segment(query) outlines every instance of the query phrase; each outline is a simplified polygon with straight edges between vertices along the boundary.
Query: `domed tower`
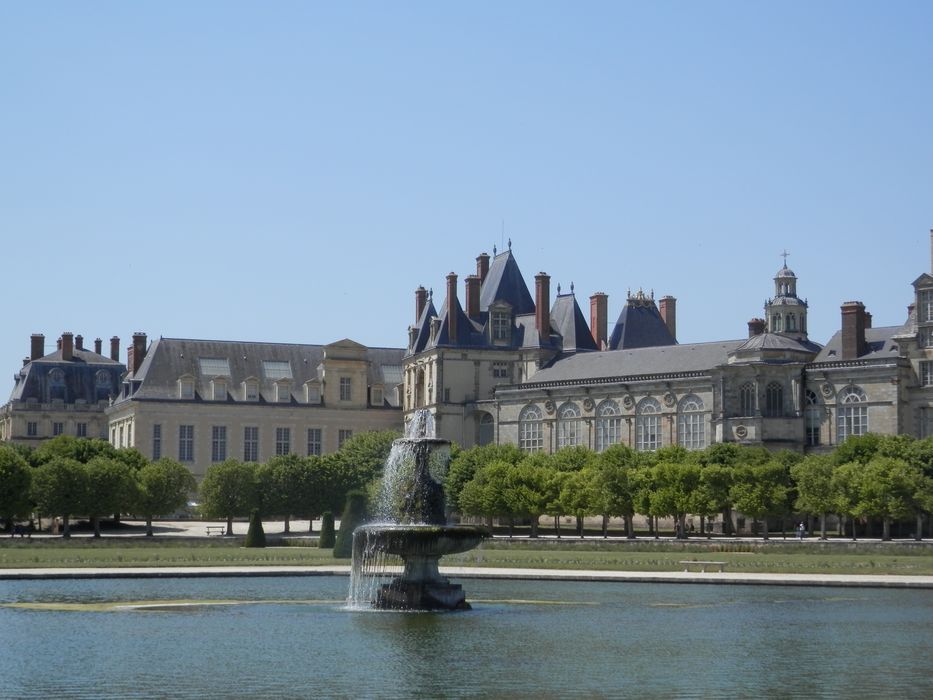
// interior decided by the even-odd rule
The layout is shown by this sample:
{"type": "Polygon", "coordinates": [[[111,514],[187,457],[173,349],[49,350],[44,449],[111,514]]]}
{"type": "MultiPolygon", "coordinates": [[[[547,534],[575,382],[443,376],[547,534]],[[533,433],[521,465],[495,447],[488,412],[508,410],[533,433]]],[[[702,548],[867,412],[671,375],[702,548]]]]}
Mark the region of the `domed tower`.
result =
{"type": "Polygon", "coordinates": [[[774,278],[775,289],[774,297],[766,302],[764,308],[768,332],[775,333],[780,333],[798,340],[807,340],[807,301],[797,297],[797,278],[795,274],[786,264],[786,252],[784,266],[776,274],[774,278]]]}

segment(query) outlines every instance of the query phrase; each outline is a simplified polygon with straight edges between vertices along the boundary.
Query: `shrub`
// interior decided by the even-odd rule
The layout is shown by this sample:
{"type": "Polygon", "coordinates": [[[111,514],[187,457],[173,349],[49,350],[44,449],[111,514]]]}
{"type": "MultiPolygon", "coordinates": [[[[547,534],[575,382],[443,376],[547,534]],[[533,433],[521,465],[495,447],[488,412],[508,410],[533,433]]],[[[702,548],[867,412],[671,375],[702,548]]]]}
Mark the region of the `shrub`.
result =
{"type": "Polygon", "coordinates": [[[246,537],[244,547],[251,547],[262,548],[266,546],[266,541],[263,528],[258,509],[253,509],[251,513],[248,531],[246,537]]]}
{"type": "Polygon", "coordinates": [[[335,558],[350,558],[352,554],[352,540],[353,532],[357,527],[365,522],[367,498],[365,493],[360,491],[350,491],[347,495],[346,505],[343,512],[333,551],[335,558]]]}
{"type": "Polygon", "coordinates": [[[318,544],[319,548],[334,548],[336,539],[334,523],[334,517],[332,512],[328,511],[323,513],[322,518],[321,532],[318,544]]]}

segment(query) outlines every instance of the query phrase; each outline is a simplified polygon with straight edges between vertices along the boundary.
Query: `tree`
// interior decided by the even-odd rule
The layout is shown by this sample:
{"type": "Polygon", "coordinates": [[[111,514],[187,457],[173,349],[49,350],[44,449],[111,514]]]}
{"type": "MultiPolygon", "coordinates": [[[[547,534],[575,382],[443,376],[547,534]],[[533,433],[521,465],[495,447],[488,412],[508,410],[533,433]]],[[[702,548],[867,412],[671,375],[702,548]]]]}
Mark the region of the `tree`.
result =
{"type": "Polygon", "coordinates": [[[287,534],[290,530],[290,516],[303,514],[306,508],[307,496],[304,488],[308,479],[309,463],[303,458],[293,454],[273,456],[269,461],[257,468],[257,478],[259,483],[260,513],[267,516],[279,516],[284,518],[284,530],[287,534]]]}
{"type": "Polygon", "coordinates": [[[445,484],[445,490],[448,504],[456,508],[460,502],[460,495],[464,486],[473,479],[478,469],[493,461],[503,461],[516,465],[527,456],[516,445],[508,443],[501,445],[494,445],[476,446],[466,450],[452,450],[451,459],[445,484]]]}
{"type": "Polygon", "coordinates": [[[53,457],[35,469],[33,474],[31,494],[38,512],[53,516],[61,516],[63,520],[62,537],[70,538],[70,516],[81,511],[85,502],[88,481],[85,467],[75,459],[66,457],[53,457]]]}
{"type": "Polygon", "coordinates": [[[233,517],[246,517],[258,502],[257,464],[251,462],[245,463],[232,458],[208,468],[200,490],[205,514],[209,517],[226,519],[226,535],[232,535],[233,517]]]}
{"type": "Polygon", "coordinates": [[[565,476],[560,483],[559,498],[562,512],[571,513],[576,517],[577,525],[577,534],[581,539],[584,535],[583,523],[585,517],[597,513],[599,501],[598,493],[594,485],[595,477],[592,467],[586,467],[580,471],[562,472],[565,476]]]}
{"type": "Polygon", "coordinates": [[[12,525],[12,521],[17,517],[24,516],[29,513],[32,507],[30,496],[30,490],[32,478],[32,471],[28,463],[19,452],[5,445],[0,445],[0,516],[12,525]]]}
{"type": "Polygon", "coordinates": [[[136,476],[139,488],[136,509],[146,517],[146,536],[153,536],[152,520],[155,515],[164,515],[172,512],[185,505],[190,494],[196,490],[197,486],[196,480],[189,470],[178,462],[168,458],[162,458],[141,468],[136,476]]]}
{"type": "Polygon", "coordinates": [[[768,539],[768,531],[767,516],[781,512],[786,506],[788,487],[784,466],[777,462],[771,462],[762,465],[738,467],[735,471],[735,478],[730,491],[730,496],[736,509],[750,516],[756,521],[764,518],[764,539],[768,539]]]}
{"type": "Polygon", "coordinates": [[[37,465],[41,465],[58,457],[73,459],[83,464],[87,464],[93,458],[99,456],[113,457],[117,451],[107,440],[98,439],[78,438],[66,435],[59,435],[45,442],[36,449],[34,455],[37,465]]]}
{"type": "Polygon", "coordinates": [[[260,516],[260,512],[258,508],[254,508],[251,512],[248,530],[244,543],[244,547],[255,548],[264,548],[266,545],[266,540],[260,516]]]}
{"type": "Polygon", "coordinates": [[[700,467],[696,465],[664,461],[651,468],[652,474],[653,491],[650,497],[651,509],[654,515],[669,515],[675,518],[677,539],[686,539],[687,535],[685,524],[686,514],[696,510],[696,499],[700,482],[700,467]]]}
{"type": "Polygon", "coordinates": [[[85,468],[87,482],[83,510],[90,516],[94,532],[94,537],[100,537],[100,517],[105,514],[120,513],[132,506],[138,500],[137,483],[134,473],[127,464],[113,457],[100,455],[90,459],[85,468]]]}
{"type": "Polygon", "coordinates": [[[484,516],[488,519],[498,516],[511,517],[513,514],[509,500],[508,487],[509,473],[512,468],[511,464],[503,460],[495,460],[477,470],[472,480],[461,489],[459,506],[464,513],[484,516]]]}
{"type": "Polygon", "coordinates": [[[903,460],[877,454],[863,468],[863,472],[859,481],[860,511],[867,516],[881,517],[883,524],[882,540],[887,541],[891,540],[890,527],[891,521],[908,517],[916,512],[916,505],[914,498],[922,474],[919,469],[910,466],[903,460]]]}
{"type": "Polygon", "coordinates": [[[861,486],[860,484],[863,467],[860,463],[853,461],[834,466],[831,481],[831,488],[833,495],[834,510],[841,515],[849,517],[851,524],[852,539],[856,540],[856,518],[860,517],[862,513],[861,486]]]}
{"type": "Polygon", "coordinates": [[[327,511],[322,514],[322,525],[318,544],[319,548],[327,548],[334,549],[336,538],[334,526],[334,517],[332,512],[327,511]]]}
{"type": "Polygon", "coordinates": [[[355,490],[348,493],[346,499],[346,504],[344,508],[333,552],[335,558],[352,558],[353,533],[356,528],[366,522],[367,501],[365,492],[355,490]]]}
{"type": "MultiPolygon", "coordinates": [[[[732,506],[730,491],[733,480],[734,467],[711,462],[705,466],[701,466],[696,504],[697,511],[701,516],[701,531],[706,520],[712,518],[715,513],[723,513],[723,534],[732,534],[731,510],[732,506]]],[[[707,527],[707,534],[712,529],[707,527]]]]}
{"type": "MultiPolygon", "coordinates": [[[[599,509],[608,517],[624,517],[627,539],[635,539],[633,523],[638,486],[636,453],[627,446],[617,444],[611,446],[595,457],[593,464],[593,485],[599,509]]],[[[603,536],[607,536],[605,522],[603,536]]]]}
{"type": "Polygon", "coordinates": [[[835,465],[841,465],[853,462],[865,465],[875,455],[879,448],[881,440],[877,434],[869,433],[859,436],[850,436],[833,450],[832,456],[835,465]]]}
{"type": "Polygon", "coordinates": [[[552,469],[546,465],[541,465],[532,459],[527,459],[510,468],[506,477],[507,481],[506,496],[509,511],[517,516],[529,518],[531,528],[530,536],[535,539],[538,535],[538,526],[541,515],[545,513],[548,496],[548,482],[551,477],[552,469]]]}
{"type": "Polygon", "coordinates": [[[820,515],[821,540],[826,540],[826,513],[832,511],[836,501],[832,486],[833,465],[830,457],[822,455],[810,455],[791,467],[791,475],[797,488],[796,509],[806,513],[820,515]]]}
{"type": "Polygon", "coordinates": [[[337,454],[345,463],[348,470],[356,472],[358,476],[357,480],[360,487],[364,487],[373,480],[381,477],[386,460],[390,453],[393,441],[402,436],[394,431],[370,431],[356,434],[344,442],[337,454]]]}

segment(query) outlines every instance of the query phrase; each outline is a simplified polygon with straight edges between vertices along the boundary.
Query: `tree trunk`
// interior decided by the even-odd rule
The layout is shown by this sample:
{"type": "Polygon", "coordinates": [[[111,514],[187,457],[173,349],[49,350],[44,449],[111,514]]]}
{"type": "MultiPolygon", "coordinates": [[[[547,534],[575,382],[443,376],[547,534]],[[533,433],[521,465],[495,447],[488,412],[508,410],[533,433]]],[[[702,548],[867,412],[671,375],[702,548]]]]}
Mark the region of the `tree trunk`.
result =
{"type": "Polygon", "coordinates": [[[732,518],[732,508],[726,508],[722,511],[723,523],[723,535],[730,536],[735,535],[735,527],[732,518]]]}
{"type": "Polygon", "coordinates": [[[857,541],[856,523],[856,519],[852,516],[849,520],[851,524],[851,537],[852,541],[857,541]]]}
{"type": "Polygon", "coordinates": [[[653,516],[647,516],[647,520],[649,532],[649,536],[655,536],[654,523],[653,516]]]}
{"type": "Polygon", "coordinates": [[[700,527],[701,535],[706,533],[706,519],[704,515],[700,515],[700,527]]]}
{"type": "Polygon", "coordinates": [[[152,515],[147,515],[146,520],[146,537],[153,537],[152,519],[152,515]]]}
{"type": "Polygon", "coordinates": [[[554,521],[556,536],[558,539],[561,538],[560,522],[560,518],[559,514],[554,516],[554,521]]]}
{"type": "Polygon", "coordinates": [[[604,514],[602,517],[602,528],[603,538],[607,538],[608,536],[609,516],[604,514]]]}
{"type": "Polygon", "coordinates": [[[827,540],[826,533],[826,513],[822,512],[820,515],[820,519],[821,535],[820,540],[827,540]]]}
{"type": "Polygon", "coordinates": [[[659,529],[658,516],[650,516],[653,520],[653,530],[655,539],[659,539],[659,529]]]}
{"type": "Polygon", "coordinates": [[[636,539],[634,531],[634,523],[633,525],[634,514],[624,516],[625,526],[626,527],[627,539],[636,539]]]}
{"type": "Polygon", "coordinates": [[[70,521],[68,515],[64,515],[62,519],[63,524],[62,535],[63,539],[67,539],[71,537],[70,528],[70,521]]]}
{"type": "Polygon", "coordinates": [[[918,541],[922,540],[923,514],[919,512],[916,515],[915,538],[918,541]]]}
{"type": "Polygon", "coordinates": [[[532,516],[531,523],[531,527],[530,538],[538,538],[539,516],[536,514],[532,516]]]}
{"type": "Polygon", "coordinates": [[[100,529],[100,517],[95,515],[91,517],[93,529],[93,537],[98,538],[101,536],[100,529]]]}
{"type": "Polygon", "coordinates": [[[782,515],[781,520],[782,539],[786,539],[787,530],[786,525],[786,516],[782,515]]]}
{"type": "Polygon", "coordinates": [[[226,523],[226,535],[232,535],[233,523],[233,517],[228,515],[226,523]]]}
{"type": "Polygon", "coordinates": [[[286,515],[284,519],[284,533],[286,534],[290,533],[290,516],[286,515]]]}
{"type": "Polygon", "coordinates": [[[508,520],[508,535],[509,539],[513,539],[514,529],[514,517],[509,515],[508,520]]]}
{"type": "Polygon", "coordinates": [[[890,518],[886,516],[882,520],[882,541],[891,541],[890,526],[890,518]]]}
{"type": "Polygon", "coordinates": [[[577,533],[581,539],[584,537],[584,523],[582,515],[576,515],[576,525],[577,533]]]}

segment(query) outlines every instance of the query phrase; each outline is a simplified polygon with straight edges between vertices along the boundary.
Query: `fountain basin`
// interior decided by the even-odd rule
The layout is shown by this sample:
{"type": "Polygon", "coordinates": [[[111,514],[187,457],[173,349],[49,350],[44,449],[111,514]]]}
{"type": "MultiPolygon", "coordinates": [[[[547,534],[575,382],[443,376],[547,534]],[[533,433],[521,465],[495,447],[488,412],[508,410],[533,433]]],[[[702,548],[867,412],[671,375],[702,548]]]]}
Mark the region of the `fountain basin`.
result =
{"type": "Polygon", "coordinates": [[[354,533],[354,538],[363,535],[366,539],[366,546],[388,554],[404,557],[409,555],[430,556],[437,557],[469,551],[491,536],[487,529],[479,526],[467,525],[397,524],[371,524],[360,526],[354,533]]]}

